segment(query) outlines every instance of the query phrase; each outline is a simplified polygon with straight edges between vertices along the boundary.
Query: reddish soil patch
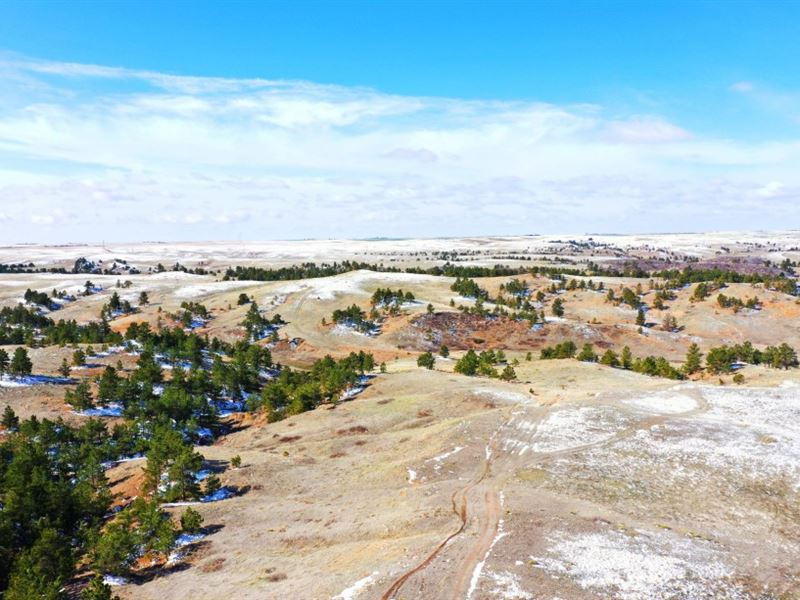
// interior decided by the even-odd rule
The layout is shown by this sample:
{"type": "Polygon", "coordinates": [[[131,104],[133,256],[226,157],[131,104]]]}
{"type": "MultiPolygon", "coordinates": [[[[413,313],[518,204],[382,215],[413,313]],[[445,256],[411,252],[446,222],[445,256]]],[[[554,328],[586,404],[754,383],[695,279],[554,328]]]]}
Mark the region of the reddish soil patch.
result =
{"type": "Polygon", "coordinates": [[[609,347],[607,326],[587,325],[592,337],[584,339],[583,332],[576,331],[576,323],[550,323],[538,330],[532,329],[527,321],[517,321],[505,316],[482,316],[470,314],[448,312],[421,315],[411,321],[408,327],[398,334],[398,344],[401,348],[420,351],[435,351],[445,344],[450,350],[484,349],[489,348],[513,350],[533,350],[567,339],[574,339],[576,343],[589,342],[600,348],[609,347]]]}

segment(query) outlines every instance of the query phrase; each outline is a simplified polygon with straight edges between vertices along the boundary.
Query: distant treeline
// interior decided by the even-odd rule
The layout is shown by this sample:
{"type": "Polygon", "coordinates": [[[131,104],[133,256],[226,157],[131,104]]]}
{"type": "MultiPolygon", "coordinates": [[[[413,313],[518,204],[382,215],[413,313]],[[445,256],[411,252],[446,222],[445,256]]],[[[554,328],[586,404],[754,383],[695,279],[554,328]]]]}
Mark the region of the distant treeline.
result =
{"type": "Polygon", "coordinates": [[[9,273],[54,273],[65,274],[69,271],[62,267],[57,268],[53,267],[49,268],[36,268],[33,263],[22,264],[24,263],[6,264],[0,263],[0,274],[9,273]]]}
{"type": "Polygon", "coordinates": [[[280,281],[333,276],[357,270],[368,270],[379,272],[420,274],[461,278],[510,276],[526,274],[560,275],[566,274],[583,276],[584,272],[578,269],[567,269],[556,267],[513,267],[506,265],[497,264],[490,267],[469,265],[456,265],[448,262],[443,265],[425,268],[417,267],[409,267],[404,269],[377,264],[351,261],[318,264],[311,262],[280,268],[267,268],[251,266],[237,266],[226,270],[224,280],[280,281]]]}
{"type": "Polygon", "coordinates": [[[560,278],[564,276],[593,277],[601,276],[610,277],[655,278],[666,280],[667,286],[672,288],[700,282],[737,283],[760,283],[782,292],[796,294],[797,282],[783,274],[777,275],[740,272],[718,268],[699,269],[688,267],[681,270],[671,269],[648,271],[629,263],[618,269],[609,269],[592,262],[584,269],[553,266],[515,267],[498,264],[490,267],[447,263],[427,268],[409,267],[404,269],[377,264],[348,261],[337,263],[318,265],[312,262],[274,269],[253,266],[229,268],[224,275],[225,280],[282,281],[332,276],[356,270],[370,270],[378,272],[400,272],[462,278],[496,277],[529,274],[560,278]]]}

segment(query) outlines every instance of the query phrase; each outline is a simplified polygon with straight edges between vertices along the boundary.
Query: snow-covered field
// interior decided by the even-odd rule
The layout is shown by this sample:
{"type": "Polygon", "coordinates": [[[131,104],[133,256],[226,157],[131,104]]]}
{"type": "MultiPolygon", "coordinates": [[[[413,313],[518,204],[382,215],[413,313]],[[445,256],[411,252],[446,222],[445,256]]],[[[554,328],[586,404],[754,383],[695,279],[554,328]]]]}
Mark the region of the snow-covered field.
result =
{"type": "Polygon", "coordinates": [[[174,293],[175,297],[181,299],[189,299],[196,298],[216,293],[224,292],[252,286],[259,285],[259,282],[247,281],[219,281],[215,282],[208,282],[180,287],[174,293]]]}
{"type": "Polygon", "coordinates": [[[440,281],[441,279],[434,276],[403,273],[390,273],[359,270],[335,276],[291,282],[281,285],[273,290],[273,294],[280,296],[306,290],[311,296],[321,300],[330,300],[335,298],[337,294],[360,294],[366,296],[371,295],[375,286],[394,284],[400,286],[412,284],[440,281]]]}
{"type": "MultiPolygon", "coordinates": [[[[630,435],[590,448],[578,456],[563,456],[550,465],[556,481],[566,481],[570,473],[592,486],[602,486],[602,481],[626,483],[613,494],[639,498],[680,498],[683,489],[706,489],[715,494],[738,494],[746,485],[773,486],[775,495],[783,484],[796,495],[800,490],[800,392],[793,387],[767,389],[738,387],[734,388],[685,385],[666,392],[638,396],[626,402],[636,408],[670,417],[664,421],[632,430],[630,435]],[[679,414],[697,408],[690,394],[700,394],[706,405],[689,416],[679,414]]],[[[590,429],[602,424],[602,417],[585,412],[586,419],[555,413],[556,423],[552,436],[539,447],[558,449],[562,440],[580,440],[584,421],[591,421],[590,429]]],[[[620,429],[612,422],[605,432],[609,436],[620,429]]],[[[604,434],[598,432],[584,439],[598,439],[604,434]]]]}
{"type": "Polygon", "coordinates": [[[553,576],[569,578],[582,588],[598,594],[602,597],[624,600],[698,599],[703,598],[732,599],[748,597],[730,580],[732,570],[725,555],[709,542],[678,536],[669,532],[655,533],[608,530],[604,532],[579,534],[560,532],[549,537],[547,551],[544,556],[531,557],[537,566],[553,576]]]}
{"type": "Polygon", "coordinates": [[[219,242],[147,243],[90,245],[82,244],[50,246],[28,245],[11,245],[0,248],[0,263],[33,262],[36,266],[57,262],[70,263],[81,255],[96,262],[112,263],[115,258],[124,258],[139,264],[169,264],[178,261],[185,265],[231,261],[241,264],[270,261],[283,264],[308,261],[325,262],[341,261],[359,256],[362,261],[376,255],[390,260],[399,255],[425,251],[432,253],[473,251],[504,252],[541,251],[567,240],[608,244],[621,248],[650,247],[654,249],[664,249],[695,256],[714,253],[709,248],[732,247],[742,243],[769,245],[773,251],[784,250],[797,246],[797,231],[775,232],[722,232],[670,234],[592,235],[544,235],[462,238],[383,239],[373,240],[323,240],[219,242]]]}
{"type": "Polygon", "coordinates": [[[530,443],[530,450],[538,453],[554,452],[596,444],[609,439],[629,425],[629,421],[624,414],[612,407],[600,406],[596,407],[579,406],[575,407],[566,407],[552,412],[539,426],[530,443]]]}
{"type": "Polygon", "coordinates": [[[675,390],[670,391],[658,392],[651,392],[639,395],[624,401],[627,405],[644,411],[661,414],[675,414],[688,412],[697,408],[697,402],[689,395],[675,390]]]}

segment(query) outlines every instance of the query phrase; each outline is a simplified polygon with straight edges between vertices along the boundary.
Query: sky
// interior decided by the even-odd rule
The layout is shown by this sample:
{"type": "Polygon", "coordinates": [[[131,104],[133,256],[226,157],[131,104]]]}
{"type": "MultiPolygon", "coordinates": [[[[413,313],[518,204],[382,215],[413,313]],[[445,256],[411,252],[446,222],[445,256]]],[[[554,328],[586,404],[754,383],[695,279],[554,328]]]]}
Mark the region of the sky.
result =
{"type": "Polygon", "coordinates": [[[189,2],[6,2],[0,3],[0,243],[406,237],[548,233],[669,232],[800,228],[800,3],[780,2],[189,2]]]}

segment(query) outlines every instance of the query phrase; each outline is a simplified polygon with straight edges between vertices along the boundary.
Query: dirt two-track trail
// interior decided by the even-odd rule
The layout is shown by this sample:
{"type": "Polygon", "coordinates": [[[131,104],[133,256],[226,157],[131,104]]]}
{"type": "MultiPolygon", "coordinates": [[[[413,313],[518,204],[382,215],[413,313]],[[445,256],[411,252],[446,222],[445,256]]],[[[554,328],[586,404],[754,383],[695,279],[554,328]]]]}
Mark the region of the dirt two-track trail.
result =
{"type": "Polygon", "coordinates": [[[537,408],[535,416],[524,406],[517,406],[508,418],[493,433],[486,444],[485,459],[472,479],[452,494],[452,510],[459,520],[457,528],[441,540],[424,559],[397,577],[381,596],[381,600],[396,600],[416,598],[451,600],[469,600],[475,597],[475,589],[483,564],[488,558],[499,534],[503,512],[502,491],[505,482],[519,469],[545,464],[551,459],[614,443],[631,436],[641,429],[647,429],[671,419],[690,417],[706,411],[708,406],[701,394],[692,394],[697,404],[695,409],[681,413],[648,416],[598,442],[572,446],[554,451],[530,454],[514,452],[514,446],[506,443],[510,439],[519,440],[521,432],[528,443],[534,439],[541,423],[552,412],[551,408],[537,408]],[[457,565],[447,576],[426,577],[426,571],[434,562],[449,558],[447,565],[457,565]],[[408,589],[411,579],[416,579],[415,592],[408,589]],[[455,544],[463,539],[468,539],[468,543],[455,544]],[[518,428],[524,422],[524,429],[518,428]]]}

